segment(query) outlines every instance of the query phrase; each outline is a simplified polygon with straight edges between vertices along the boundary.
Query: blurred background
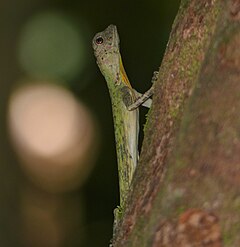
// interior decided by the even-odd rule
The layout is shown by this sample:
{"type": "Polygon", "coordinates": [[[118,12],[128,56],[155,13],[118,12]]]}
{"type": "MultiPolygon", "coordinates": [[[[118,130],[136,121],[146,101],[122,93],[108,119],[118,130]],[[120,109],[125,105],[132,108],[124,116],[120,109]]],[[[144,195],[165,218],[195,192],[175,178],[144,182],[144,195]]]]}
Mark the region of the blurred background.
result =
{"type": "MultiPolygon", "coordinates": [[[[119,203],[116,157],[110,99],[105,82],[96,65],[91,46],[91,41],[95,33],[103,30],[111,23],[117,25],[121,41],[121,51],[125,67],[133,87],[142,93],[149,88],[153,71],[158,70],[168,39],[173,21],[178,10],[179,0],[154,0],[133,2],[125,0],[116,2],[108,0],[99,1],[33,0],[2,1],[0,11],[0,29],[1,33],[0,46],[0,175],[0,246],[14,247],[19,246],[63,247],[68,246],[108,247],[112,234],[113,210],[119,203]]],[[[145,121],[146,109],[141,111],[141,126],[145,121]]]]}

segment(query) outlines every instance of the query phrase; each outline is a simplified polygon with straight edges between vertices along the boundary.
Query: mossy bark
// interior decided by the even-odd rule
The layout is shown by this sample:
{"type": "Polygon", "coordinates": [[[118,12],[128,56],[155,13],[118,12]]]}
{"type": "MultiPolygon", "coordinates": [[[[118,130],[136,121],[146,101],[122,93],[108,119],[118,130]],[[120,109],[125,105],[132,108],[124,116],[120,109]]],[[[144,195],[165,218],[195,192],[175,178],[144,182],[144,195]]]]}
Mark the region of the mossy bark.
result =
{"type": "Polygon", "coordinates": [[[239,112],[240,106],[240,0],[183,0],[173,26],[170,38],[160,70],[159,80],[156,85],[153,104],[145,131],[145,137],[138,167],[134,177],[132,189],[129,194],[128,203],[124,217],[120,223],[113,241],[113,246],[155,246],[173,247],[182,246],[240,246],[240,116],[239,112]]]}

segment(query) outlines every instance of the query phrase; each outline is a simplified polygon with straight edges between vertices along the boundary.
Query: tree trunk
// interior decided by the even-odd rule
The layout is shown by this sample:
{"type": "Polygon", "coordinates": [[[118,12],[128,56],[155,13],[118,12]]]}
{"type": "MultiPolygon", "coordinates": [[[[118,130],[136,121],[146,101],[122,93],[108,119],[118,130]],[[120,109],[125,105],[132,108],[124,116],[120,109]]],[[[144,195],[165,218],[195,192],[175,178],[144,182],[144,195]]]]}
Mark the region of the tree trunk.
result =
{"type": "Polygon", "coordinates": [[[228,246],[240,247],[240,119],[239,115],[240,103],[240,0],[182,0],[179,12],[174,23],[170,38],[160,70],[160,75],[156,84],[152,107],[145,130],[145,137],[139,164],[133,180],[133,185],[128,197],[128,202],[125,214],[118,226],[113,241],[113,247],[140,246],[166,247],[201,246],[213,247],[228,246]]]}

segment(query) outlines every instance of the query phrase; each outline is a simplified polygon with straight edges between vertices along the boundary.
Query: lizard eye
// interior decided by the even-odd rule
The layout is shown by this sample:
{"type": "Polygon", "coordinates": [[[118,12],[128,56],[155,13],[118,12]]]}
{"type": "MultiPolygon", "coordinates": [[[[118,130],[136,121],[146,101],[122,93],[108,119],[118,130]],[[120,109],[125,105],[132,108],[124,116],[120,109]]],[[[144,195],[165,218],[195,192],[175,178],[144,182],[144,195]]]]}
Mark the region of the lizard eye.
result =
{"type": "Polygon", "coordinates": [[[95,41],[96,41],[96,45],[97,43],[98,45],[103,43],[103,39],[100,35],[99,37],[97,37],[95,41]]]}

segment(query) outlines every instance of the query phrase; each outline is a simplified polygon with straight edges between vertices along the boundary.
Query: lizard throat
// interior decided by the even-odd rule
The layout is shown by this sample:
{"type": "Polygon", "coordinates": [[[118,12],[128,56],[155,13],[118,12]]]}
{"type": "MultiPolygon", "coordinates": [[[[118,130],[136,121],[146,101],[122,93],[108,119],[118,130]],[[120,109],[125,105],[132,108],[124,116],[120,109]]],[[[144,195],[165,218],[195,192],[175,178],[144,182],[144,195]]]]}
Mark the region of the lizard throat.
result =
{"type": "Polygon", "coordinates": [[[130,83],[124,68],[122,61],[121,54],[120,56],[119,60],[120,58],[119,64],[120,62],[120,72],[121,78],[124,84],[130,89],[132,89],[132,87],[130,83]]]}

